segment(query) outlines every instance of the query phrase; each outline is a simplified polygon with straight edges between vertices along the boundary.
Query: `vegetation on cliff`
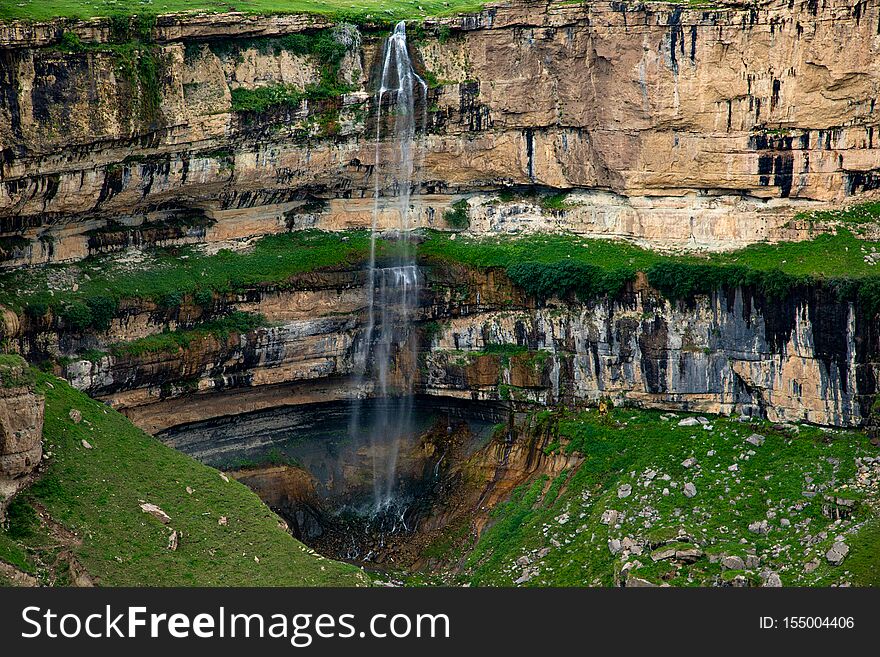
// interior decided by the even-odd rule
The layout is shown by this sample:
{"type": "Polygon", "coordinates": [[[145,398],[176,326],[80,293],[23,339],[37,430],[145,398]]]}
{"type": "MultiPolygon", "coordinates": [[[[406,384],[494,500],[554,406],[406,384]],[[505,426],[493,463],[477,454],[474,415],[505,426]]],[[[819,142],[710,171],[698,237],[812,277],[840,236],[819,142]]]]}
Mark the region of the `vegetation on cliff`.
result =
{"type": "Polygon", "coordinates": [[[454,239],[447,234],[435,233],[419,246],[420,254],[429,259],[453,262],[481,268],[504,268],[513,282],[538,298],[573,294],[582,299],[617,294],[625,283],[633,281],[638,271],[645,272],[649,283],[669,299],[682,299],[712,292],[722,286],[752,286],[770,298],[780,299],[798,285],[825,284],[843,299],[860,301],[869,313],[880,311],[880,273],[876,268],[874,256],[880,243],[861,239],[843,227],[833,234],[821,234],[810,240],[798,242],[759,243],[731,252],[704,254],[669,254],[648,250],[624,241],[591,239],[569,234],[552,234],[454,239]]]}
{"type": "Polygon", "coordinates": [[[880,567],[869,555],[880,549],[877,513],[880,496],[880,463],[864,434],[712,416],[700,419],[688,415],[614,408],[606,417],[595,410],[579,412],[541,411],[532,417],[533,432],[552,434],[546,452],[581,453],[584,462],[552,479],[542,476],[525,483],[493,511],[489,525],[476,543],[440,538],[446,556],[462,566],[459,575],[447,575],[447,581],[477,585],[611,585],[628,577],[674,585],[762,584],[775,573],[784,585],[880,584],[880,567]],[[839,565],[828,554],[838,542],[850,549],[839,565]]]}
{"type": "Polygon", "coordinates": [[[92,3],[81,0],[57,0],[49,4],[41,0],[22,0],[0,5],[0,20],[8,19],[49,20],[62,17],[85,18],[97,16],[121,16],[144,13],[152,14],[159,13],[207,12],[214,13],[234,11],[256,14],[286,14],[299,13],[324,15],[333,18],[355,19],[373,23],[396,19],[449,15],[457,13],[479,11],[483,3],[476,0],[420,0],[416,3],[405,0],[362,0],[353,2],[346,0],[252,0],[241,6],[235,6],[210,0],[167,0],[161,4],[161,12],[157,12],[157,6],[143,0],[126,5],[115,0],[98,0],[92,3]]]}
{"type": "Polygon", "coordinates": [[[314,231],[301,231],[261,238],[240,251],[225,250],[212,255],[197,247],[158,248],[145,251],[135,257],[114,255],[93,257],[72,265],[55,265],[32,270],[19,270],[0,275],[0,304],[23,312],[34,319],[45,318],[50,312],[59,317],[70,330],[104,329],[124,299],[138,299],[153,302],[162,308],[173,308],[188,300],[199,305],[211,303],[214,295],[221,295],[261,286],[286,286],[295,275],[321,268],[362,262],[368,254],[369,238],[365,232],[337,234],[314,231]]]}
{"type": "Polygon", "coordinates": [[[172,449],[135,427],[121,414],[71,388],[62,380],[38,373],[38,385],[46,397],[44,437],[48,467],[41,480],[18,496],[10,509],[8,522],[0,533],[0,558],[48,583],[68,584],[71,574],[57,566],[67,553],[100,585],[193,586],[356,585],[365,581],[357,569],[319,557],[290,536],[273,513],[246,487],[172,449]],[[144,503],[156,505],[171,518],[166,524],[140,508],[144,503]],[[177,532],[176,550],[169,549],[172,532],[177,532]]]}

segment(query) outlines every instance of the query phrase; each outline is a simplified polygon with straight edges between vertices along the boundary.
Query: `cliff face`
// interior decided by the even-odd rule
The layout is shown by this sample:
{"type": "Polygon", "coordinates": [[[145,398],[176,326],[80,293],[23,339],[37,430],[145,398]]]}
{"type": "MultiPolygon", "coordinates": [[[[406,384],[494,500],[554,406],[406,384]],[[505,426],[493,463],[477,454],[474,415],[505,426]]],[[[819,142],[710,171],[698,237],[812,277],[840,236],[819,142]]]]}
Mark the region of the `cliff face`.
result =
{"type": "MultiPolygon", "coordinates": [[[[880,180],[875,107],[880,71],[880,2],[800,1],[699,9],[664,4],[511,2],[492,5],[479,14],[445,19],[411,31],[410,42],[420,71],[431,82],[413,211],[420,225],[443,226],[442,211],[463,194],[484,209],[472,225],[476,233],[554,227],[590,234],[633,237],[653,244],[722,248],[763,239],[798,239],[809,227],[791,216],[814,202],[836,202],[874,189],[880,180]],[[493,191],[512,186],[577,190],[577,206],[553,214],[520,204],[487,204],[493,191]]],[[[103,20],[0,27],[0,233],[5,265],[73,259],[134,244],[216,241],[310,225],[331,229],[367,225],[372,207],[375,116],[372,79],[385,29],[340,30],[347,51],[339,63],[338,82],[350,83],[349,93],[251,112],[233,111],[234,90],[288,85],[302,91],[323,76],[320,61],[285,47],[277,38],[328,27],[323,19],[308,17],[160,17],[133,52],[103,20]],[[66,33],[76,35],[81,45],[58,44],[66,33]]],[[[382,221],[396,221],[389,209],[382,221]]]]}
{"type": "MultiPolygon", "coordinates": [[[[589,303],[554,298],[539,306],[514,288],[501,270],[480,271],[435,266],[424,268],[419,327],[412,338],[419,341],[419,363],[399,361],[393,379],[413,373],[419,393],[468,399],[576,404],[606,398],[646,406],[762,416],[777,421],[803,420],[827,425],[850,426],[870,424],[879,350],[875,323],[866,319],[856,304],[841,301],[820,286],[796,288],[786,300],[769,299],[751,288],[726,289],[687,301],[672,302],[661,297],[641,278],[617,297],[589,303]]],[[[238,309],[260,310],[274,326],[223,338],[205,336],[174,350],[101,356],[91,360],[73,359],[64,366],[64,374],[74,385],[123,409],[136,423],[152,432],[187,422],[287,404],[301,404],[370,395],[369,381],[358,384],[352,375],[355,348],[366,327],[366,293],[353,276],[336,272],[309,291],[253,291],[241,297],[238,309]]],[[[23,337],[33,345],[64,344],[78,354],[84,347],[67,337],[48,332],[23,337]]],[[[116,320],[109,336],[138,319],[116,320]]],[[[158,322],[143,327],[157,333],[163,326],[158,322]]]]}
{"type": "Polygon", "coordinates": [[[22,359],[6,356],[0,362],[0,519],[2,519],[7,500],[28,482],[27,477],[38,465],[42,457],[42,432],[44,407],[43,398],[34,389],[29,368],[22,359]]]}

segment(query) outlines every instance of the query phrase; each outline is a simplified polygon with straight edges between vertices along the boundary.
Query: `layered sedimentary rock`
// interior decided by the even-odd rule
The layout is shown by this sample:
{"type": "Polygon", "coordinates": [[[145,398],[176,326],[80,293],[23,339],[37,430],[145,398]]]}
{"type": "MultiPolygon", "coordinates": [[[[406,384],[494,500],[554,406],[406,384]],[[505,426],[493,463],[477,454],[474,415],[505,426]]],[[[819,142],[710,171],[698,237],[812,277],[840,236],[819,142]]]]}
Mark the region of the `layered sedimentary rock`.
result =
{"type": "MultiPolygon", "coordinates": [[[[870,424],[879,351],[875,325],[856,304],[842,301],[820,285],[796,287],[785,300],[770,299],[752,288],[722,288],[712,295],[672,302],[650,288],[642,277],[616,297],[584,303],[571,299],[551,299],[539,305],[512,286],[503,271],[434,266],[426,269],[415,339],[419,344],[419,363],[399,362],[391,375],[392,385],[408,375],[416,376],[416,389],[424,394],[468,399],[579,405],[603,398],[645,406],[757,415],[780,421],[803,420],[827,425],[850,426],[870,424]]],[[[149,431],[160,431],[174,425],[285,404],[301,404],[371,395],[370,383],[357,385],[352,374],[356,344],[364,337],[366,293],[362,287],[327,287],[329,281],[351,280],[337,273],[329,276],[322,291],[253,291],[242,298],[241,308],[261,309],[275,325],[221,340],[207,335],[178,350],[110,355],[90,360],[73,358],[64,368],[65,376],[77,386],[116,405],[149,431]],[[310,316],[302,316],[306,297],[310,316]]]]}
{"type": "Polygon", "coordinates": [[[2,518],[7,500],[25,484],[28,476],[39,464],[42,457],[43,398],[34,389],[27,365],[21,360],[0,362],[0,518],[2,518]]]}
{"type": "MultiPolygon", "coordinates": [[[[723,3],[708,9],[663,4],[514,2],[491,4],[481,13],[432,21],[409,39],[419,71],[433,84],[427,110],[429,127],[420,144],[413,210],[417,224],[443,226],[443,212],[453,200],[512,187],[577,190],[577,207],[555,214],[511,209],[475,220],[473,231],[509,231],[548,226],[594,235],[630,237],[665,246],[724,248],[763,239],[799,239],[809,227],[791,219],[796,211],[823,202],[841,202],[879,186],[876,94],[880,79],[880,5],[875,1],[769,1],[746,7],[723,3]]],[[[132,244],[215,241],[312,225],[331,229],[368,224],[372,205],[375,120],[371,79],[385,28],[342,29],[348,49],[337,74],[353,90],[341,96],[253,112],[233,112],[232,91],[286,84],[301,90],[322,76],[315,59],[272,46],[269,39],[329,26],[319,16],[160,17],[144,36],[158,73],[153,81],[131,76],[107,42],[115,42],[110,23],[100,19],[0,26],[0,234],[5,265],[67,260],[132,244]],[[57,45],[68,32],[89,46],[77,49],[57,45]]]]}

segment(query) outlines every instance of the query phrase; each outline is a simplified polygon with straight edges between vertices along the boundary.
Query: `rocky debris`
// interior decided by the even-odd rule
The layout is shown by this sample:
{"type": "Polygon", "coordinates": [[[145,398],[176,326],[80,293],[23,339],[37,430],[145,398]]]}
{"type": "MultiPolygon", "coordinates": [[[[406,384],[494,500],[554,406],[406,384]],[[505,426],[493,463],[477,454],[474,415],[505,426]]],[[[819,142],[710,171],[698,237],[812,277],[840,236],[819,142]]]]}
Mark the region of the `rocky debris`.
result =
{"type": "Polygon", "coordinates": [[[192,495],[194,491],[194,490],[192,487],[188,486],[186,488],[186,492],[190,495],[192,495]]]}
{"type": "Polygon", "coordinates": [[[632,486],[629,484],[624,484],[618,487],[617,493],[619,498],[625,498],[629,496],[632,492],[632,486]]]}
{"type": "Polygon", "coordinates": [[[691,498],[695,497],[697,493],[697,490],[694,484],[690,482],[684,484],[683,492],[686,497],[691,498]]]}
{"type": "Polygon", "coordinates": [[[782,582],[780,576],[775,572],[770,572],[766,573],[766,577],[762,575],[763,581],[762,587],[782,587],[782,582]]]}
{"type": "Polygon", "coordinates": [[[82,446],[86,449],[89,450],[93,449],[93,447],[87,440],[83,439],[81,441],[82,446]]]}
{"type": "Polygon", "coordinates": [[[603,511],[600,522],[605,525],[615,525],[617,522],[620,515],[618,511],[610,509],[603,511]]]}
{"type": "Polygon", "coordinates": [[[675,558],[676,554],[676,550],[675,547],[667,546],[659,548],[651,553],[651,557],[654,562],[675,558]]]}
{"type": "Polygon", "coordinates": [[[849,553],[849,548],[847,544],[841,541],[839,541],[834,543],[830,549],[826,552],[825,557],[831,565],[837,566],[841,564],[849,553]]]}
{"type": "Polygon", "coordinates": [[[680,464],[685,468],[689,468],[688,469],[696,465],[697,464],[697,460],[695,458],[691,457],[686,459],[680,464]]]}
{"type": "Polygon", "coordinates": [[[692,563],[695,562],[703,556],[703,551],[697,547],[691,547],[689,548],[680,548],[675,551],[675,559],[688,563],[692,563]]]}
{"type": "Polygon", "coordinates": [[[218,520],[218,525],[223,526],[227,526],[228,524],[228,518],[225,516],[221,516],[218,520]]]}
{"type": "Polygon", "coordinates": [[[608,544],[608,548],[612,555],[615,555],[622,551],[622,545],[620,539],[609,539],[608,544]]]}
{"type": "Polygon", "coordinates": [[[769,528],[767,520],[762,520],[748,524],[748,530],[753,533],[757,534],[764,535],[768,534],[769,528]]]}
{"type": "Polygon", "coordinates": [[[721,564],[724,569],[731,570],[745,570],[746,566],[745,563],[741,557],[733,555],[729,555],[721,558],[721,564]]]}
{"type": "Polygon", "coordinates": [[[515,585],[519,585],[527,582],[537,575],[539,571],[537,568],[528,568],[523,571],[520,577],[513,581],[515,585]]]}
{"type": "Polygon", "coordinates": [[[168,524],[171,520],[170,516],[166,513],[158,506],[152,503],[141,501],[140,506],[143,512],[150,514],[159,520],[164,524],[168,524]]]}
{"type": "Polygon", "coordinates": [[[820,565],[820,561],[815,558],[804,564],[804,571],[808,574],[814,571],[820,565]]]}
{"type": "Polygon", "coordinates": [[[229,477],[225,474],[221,472],[219,475],[223,481],[229,483],[230,480],[229,477]]]}
{"type": "Polygon", "coordinates": [[[697,426],[701,424],[700,419],[695,417],[688,417],[683,419],[678,422],[678,426],[683,427],[688,427],[697,426]]]}
{"type": "Polygon", "coordinates": [[[178,547],[179,543],[179,533],[175,530],[170,534],[168,541],[168,546],[167,546],[170,551],[176,551],[178,547]]]}
{"type": "Polygon", "coordinates": [[[82,420],[82,415],[80,411],[76,409],[72,408],[69,412],[69,417],[75,424],[79,424],[82,420]]]}
{"type": "Polygon", "coordinates": [[[635,576],[628,576],[625,582],[625,587],[657,587],[657,584],[653,583],[646,579],[635,576]]]}
{"type": "Polygon", "coordinates": [[[755,433],[746,438],[746,442],[754,446],[758,447],[764,444],[765,440],[764,436],[755,433]]]}

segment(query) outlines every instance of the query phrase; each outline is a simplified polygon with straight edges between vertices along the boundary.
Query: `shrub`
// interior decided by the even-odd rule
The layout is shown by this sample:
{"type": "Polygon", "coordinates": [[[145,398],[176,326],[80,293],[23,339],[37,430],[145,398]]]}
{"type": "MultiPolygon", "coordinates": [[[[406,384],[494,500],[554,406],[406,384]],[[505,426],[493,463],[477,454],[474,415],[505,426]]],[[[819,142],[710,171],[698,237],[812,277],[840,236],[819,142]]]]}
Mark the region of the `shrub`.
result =
{"type": "Polygon", "coordinates": [[[84,303],[77,300],[66,305],[60,310],[59,315],[65,325],[76,331],[84,331],[92,324],[92,316],[90,308],[84,303]]]}
{"type": "Polygon", "coordinates": [[[452,204],[451,209],[444,212],[444,219],[450,228],[461,229],[466,229],[470,226],[469,213],[469,207],[466,199],[462,199],[452,204]]]}
{"type": "Polygon", "coordinates": [[[554,296],[562,298],[574,294],[583,301],[606,295],[617,296],[626,284],[634,279],[636,273],[630,269],[604,270],[598,266],[574,261],[564,261],[555,263],[524,262],[511,265],[506,269],[510,280],[530,294],[541,300],[554,296]]]}
{"type": "Polygon", "coordinates": [[[110,324],[118,309],[118,304],[116,300],[108,296],[95,296],[87,299],[86,303],[89,309],[91,317],[90,326],[98,330],[105,331],[110,328],[110,324]]]}

